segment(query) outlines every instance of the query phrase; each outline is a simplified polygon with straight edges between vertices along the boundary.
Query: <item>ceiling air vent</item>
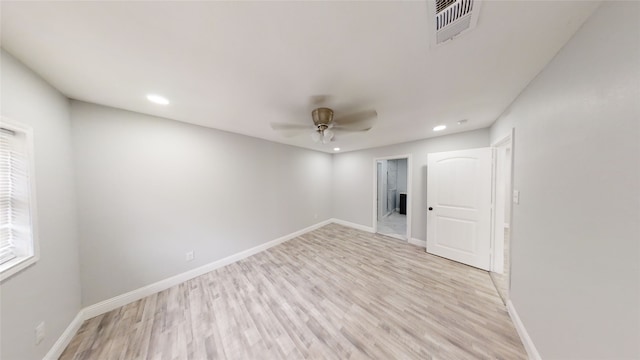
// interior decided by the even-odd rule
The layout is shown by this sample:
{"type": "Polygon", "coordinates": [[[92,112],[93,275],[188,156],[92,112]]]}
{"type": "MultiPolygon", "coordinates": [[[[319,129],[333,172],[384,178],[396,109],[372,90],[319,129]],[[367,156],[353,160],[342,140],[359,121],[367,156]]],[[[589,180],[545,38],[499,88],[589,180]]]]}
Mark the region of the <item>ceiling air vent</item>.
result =
{"type": "Polygon", "coordinates": [[[435,24],[433,43],[439,44],[451,39],[467,30],[473,29],[477,22],[481,0],[436,0],[430,2],[430,12],[435,18],[434,24],[435,24]]]}

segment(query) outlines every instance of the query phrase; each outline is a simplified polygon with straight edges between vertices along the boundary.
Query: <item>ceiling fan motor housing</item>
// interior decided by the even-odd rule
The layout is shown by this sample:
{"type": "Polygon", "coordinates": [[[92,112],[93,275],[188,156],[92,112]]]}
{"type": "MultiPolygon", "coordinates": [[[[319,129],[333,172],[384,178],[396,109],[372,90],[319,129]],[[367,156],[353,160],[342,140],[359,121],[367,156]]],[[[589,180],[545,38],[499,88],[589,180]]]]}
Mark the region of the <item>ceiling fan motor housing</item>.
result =
{"type": "Polygon", "coordinates": [[[322,108],[317,108],[312,111],[312,116],[315,126],[324,125],[326,126],[333,122],[333,110],[332,110],[328,108],[320,107],[322,108]]]}

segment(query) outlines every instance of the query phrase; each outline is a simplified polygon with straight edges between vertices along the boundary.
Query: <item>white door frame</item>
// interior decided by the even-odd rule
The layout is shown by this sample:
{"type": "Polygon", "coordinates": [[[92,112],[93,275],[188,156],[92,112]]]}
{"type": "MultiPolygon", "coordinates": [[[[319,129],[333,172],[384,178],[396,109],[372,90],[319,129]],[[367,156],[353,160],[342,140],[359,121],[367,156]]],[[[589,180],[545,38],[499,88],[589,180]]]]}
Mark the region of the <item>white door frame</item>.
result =
{"type": "Polygon", "coordinates": [[[377,180],[376,186],[377,190],[377,203],[376,201],[377,211],[376,218],[378,221],[381,220],[384,215],[383,211],[385,207],[381,206],[383,199],[384,194],[386,191],[384,184],[383,177],[382,173],[385,169],[384,165],[382,161],[378,161],[376,164],[377,180]]]}
{"type": "Polygon", "coordinates": [[[412,173],[413,171],[412,158],[411,154],[404,154],[402,155],[379,157],[373,159],[373,209],[372,214],[373,232],[377,234],[377,191],[378,187],[377,180],[377,161],[384,160],[407,159],[407,201],[406,205],[407,209],[406,220],[406,239],[401,239],[409,242],[411,238],[412,199],[413,195],[412,187],[413,177],[412,173]]]}
{"type": "Polygon", "coordinates": [[[513,148],[514,128],[509,133],[491,144],[494,151],[493,167],[494,171],[492,185],[492,202],[494,206],[492,213],[492,256],[491,271],[502,274],[504,271],[504,248],[505,244],[504,231],[505,227],[510,227],[512,206],[507,206],[506,203],[511,201],[511,197],[513,176],[513,148]],[[504,153],[508,148],[510,155],[508,159],[504,157],[504,153]],[[505,176],[504,166],[506,166],[508,171],[505,176]]]}

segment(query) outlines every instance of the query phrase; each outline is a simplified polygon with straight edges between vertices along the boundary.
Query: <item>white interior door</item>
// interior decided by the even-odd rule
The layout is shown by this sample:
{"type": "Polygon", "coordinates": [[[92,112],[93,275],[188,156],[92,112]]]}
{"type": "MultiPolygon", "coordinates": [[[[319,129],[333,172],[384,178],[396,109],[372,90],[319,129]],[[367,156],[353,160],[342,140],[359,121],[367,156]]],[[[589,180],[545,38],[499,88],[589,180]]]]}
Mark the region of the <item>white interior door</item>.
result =
{"type": "Polygon", "coordinates": [[[491,212],[492,148],[487,148],[428,154],[427,195],[428,212],[427,223],[427,252],[486,270],[490,269],[491,233],[491,212]]]}

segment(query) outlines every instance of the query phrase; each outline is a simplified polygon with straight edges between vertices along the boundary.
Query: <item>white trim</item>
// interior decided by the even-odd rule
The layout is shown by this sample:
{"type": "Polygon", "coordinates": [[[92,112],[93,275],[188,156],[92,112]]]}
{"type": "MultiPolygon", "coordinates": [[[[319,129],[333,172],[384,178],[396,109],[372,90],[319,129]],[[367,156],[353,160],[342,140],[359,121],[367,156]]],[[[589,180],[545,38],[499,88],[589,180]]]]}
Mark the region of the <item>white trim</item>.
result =
{"type": "MultiPolygon", "coordinates": [[[[59,358],[81,326],[83,322],[94,317],[171,287],[193,278],[248,257],[304,234],[329,224],[333,223],[368,232],[374,234],[374,228],[339,219],[332,218],[249,249],[243,251],[217,261],[157,282],[115,297],[81,309],[58,339],[46,354],[43,360],[51,360],[59,358]]],[[[542,360],[518,315],[510,299],[507,303],[507,309],[516,329],[531,360],[542,360]]],[[[408,243],[426,248],[426,241],[414,238],[409,238],[408,243]]]]}
{"type": "Polygon", "coordinates": [[[84,321],[100,315],[148,296],[167,289],[201,275],[251,256],[277,245],[329,224],[333,223],[372,233],[374,232],[373,228],[343,220],[332,218],[257,246],[205,265],[123,294],[86,307],[80,310],[76,316],[55,343],[45,356],[44,360],[57,359],[68,345],[84,321]]]}
{"type": "Polygon", "coordinates": [[[526,329],[519,316],[511,300],[508,300],[507,305],[507,309],[510,316],[519,335],[521,340],[530,360],[541,360],[541,357],[536,348],[526,329]]]}
{"type": "Polygon", "coordinates": [[[54,360],[59,358],[79,329],[86,318],[84,310],[80,310],[78,313],[51,348],[44,357],[43,360],[54,360]]]}
{"type": "Polygon", "coordinates": [[[39,253],[35,255],[25,256],[21,256],[13,259],[3,264],[0,273],[0,282],[4,282],[5,280],[27,268],[39,261],[39,253]]]}
{"type": "Polygon", "coordinates": [[[315,230],[331,223],[337,223],[367,231],[367,227],[335,219],[329,219],[265,243],[203,266],[188,271],[126,293],[86,307],[80,310],[76,316],[55,343],[45,356],[44,360],[57,359],[68,345],[84,321],[100,315],[145,297],[164,290],[193,278],[251,256],[311,231],[315,230]]]}
{"type": "Polygon", "coordinates": [[[512,140],[514,133],[514,128],[509,129],[509,133],[504,135],[497,140],[492,143],[490,147],[496,147],[508,144],[511,145],[512,140]]]}
{"type": "Polygon", "coordinates": [[[426,249],[426,240],[423,240],[415,238],[410,238],[408,241],[409,244],[415,245],[426,249]]]}
{"type": "Polygon", "coordinates": [[[251,256],[299,236],[329,224],[334,223],[368,232],[373,233],[373,228],[339,219],[332,218],[265,243],[202,266],[168,278],[161,280],[157,282],[103,301],[87,307],[83,309],[85,319],[89,319],[161,291],[222,267],[251,256]]]}
{"type": "Polygon", "coordinates": [[[84,308],[85,319],[89,319],[161,291],[222,267],[251,256],[268,249],[279,244],[326,225],[332,222],[331,220],[326,220],[303,229],[240,252],[227,257],[157,282],[98,303],[84,308]]]}
{"type": "Polygon", "coordinates": [[[372,210],[373,214],[372,219],[372,225],[373,233],[377,232],[378,210],[378,203],[377,199],[378,193],[378,169],[377,167],[378,159],[374,157],[373,161],[374,167],[372,188],[373,192],[373,205],[372,210]]]}
{"type": "Polygon", "coordinates": [[[339,219],[334,218],[330,219],[330,222],[349,227],[367,232],[371,233],[375,233],[374,228],[372,227],[367,226],[358,224],[340,219],[339,219]]]}
{"type": "Polygon", "coordinates": [[[509,132],[491,144],[493,153],[492,164],[492,207],[491,230],[491,260],[490,271],[500,274],[505,272],[504,265],[506,261],[504,254],[505,242],[504,231],[505,225],[510,226],[504,221],[506,217],[511,220],[511,216],[507,216],[507,212],[512,208],[505,206],[506,201],[510,198],[510,189],[513,177],[513,160],[511,155],[509,160],[505,156],[505,151],[513,149],[513,139],[514,129],[512,128],[509,132]],[[506,170],[510,173],[505,174],[506,170]]]}
{"type": "Polygon", "coordinates": [[[413,163],[411,153],[407,157],[407,179],[406,202],[406,227],[407,225],[406,239],[412,239],[412,199],[414,194],[413,189],[413,163]]]}
{"type": "Polygon", "coordinates": [[[29,125],[14,120],[5,116],[0,116],[3,127],[11,130],[20,132],[24,134],[26,142],[25,148],[27,161],[29,184],[29,215],[31,230],[31,254],[20,257],[0,266],[0,283],[36,263],[40,260],[39,234],[37,210],[36,184],[35,159],[35,155],[33,133],[33,128],[29,125]]]}

